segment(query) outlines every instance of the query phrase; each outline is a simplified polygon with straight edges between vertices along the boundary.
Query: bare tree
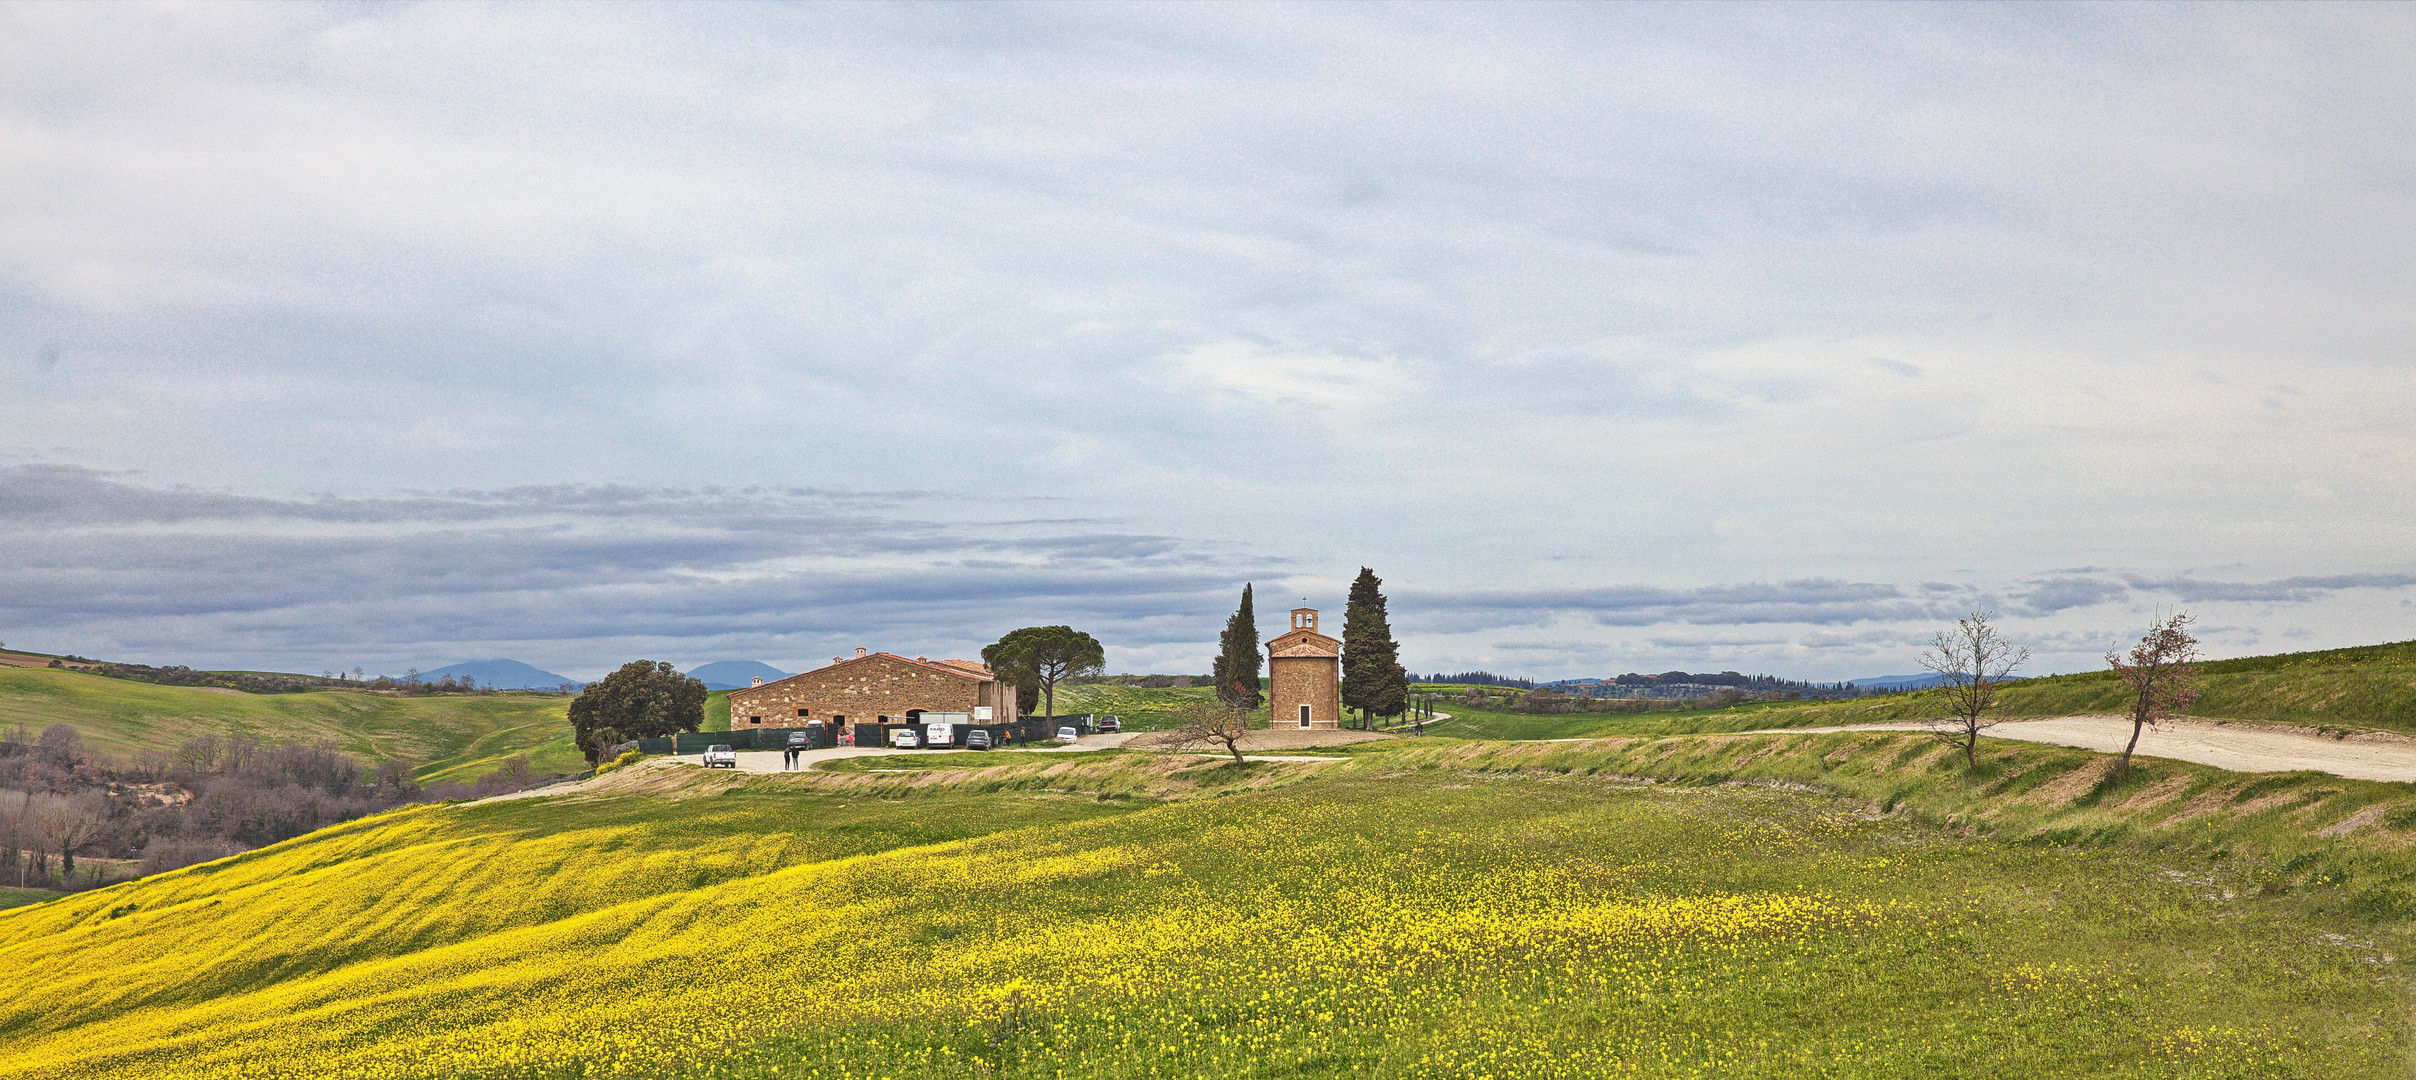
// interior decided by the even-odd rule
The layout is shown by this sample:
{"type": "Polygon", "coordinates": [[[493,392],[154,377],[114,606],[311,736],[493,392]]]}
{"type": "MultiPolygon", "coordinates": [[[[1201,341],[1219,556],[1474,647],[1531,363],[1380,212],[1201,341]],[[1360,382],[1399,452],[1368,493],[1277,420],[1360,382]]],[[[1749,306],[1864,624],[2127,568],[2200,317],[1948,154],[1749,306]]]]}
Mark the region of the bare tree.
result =
{"type": "Polygon", "coordinates": [[[4,850],[9,867],[15,869],[18,887],[25,887],[30,859],[24,849],[33,830],[34,822],[31,810],[32,796],[29,792],[13,789],[0,789],[0,850],[4,850]]]}
{"type": "Polygon", "coordinates": [[[1948,711],[1948,716],[1931,721],[1931,732],[1946,742],[1959,746],[1966,755],[1967,768],[1976,767],[1976,741],[1982,732],[2000,722],[1988,715],[2000,707],[1997,697],[1998,686],[2029,657],[2029,650],[2006,643],[1992,622],[1994,611],[1975,611],[1958,621],[1956,628],[1935,633],[1929,650],[1919,659],[1923,667],[1946,680],[1937,690],[1948,711]]]}
{"type": "Polygon", "coordinates": [[[2178,611],[2153,623],[2147,632],[2127,655],[2110,651],[2105,658],[2135,699],[2132,710],[2134,731],[2117,765],[2114,778],[2117,784],[2124,778],[2143,729],[2153,727],[2191,705],[2200,696],[2195,684],[2200,658],[2197,639],[2186,631],[2193,617],[2178,611]]]}
{"type": "Polygon", "coordinates": [[[94,838],[107,821],[106,805],[95,795],[73,796],[38,796],[37,801],[45,804],[39,818],[45,849],[58,851],[62,861],[62,884],[69,883],[74,875],[74,851],[94,838]]]}
{"type": "Polygon", "coordinates": [[[1245,762],[1237,744],[1248,735],[1249,712],[1219,700],[1194,700],[1184,702],[1169,712],[1179,724],[1171,733],[1167,744],[1176,749],[1221,746],[1230,754],[1237,765],[1245,762]]]}

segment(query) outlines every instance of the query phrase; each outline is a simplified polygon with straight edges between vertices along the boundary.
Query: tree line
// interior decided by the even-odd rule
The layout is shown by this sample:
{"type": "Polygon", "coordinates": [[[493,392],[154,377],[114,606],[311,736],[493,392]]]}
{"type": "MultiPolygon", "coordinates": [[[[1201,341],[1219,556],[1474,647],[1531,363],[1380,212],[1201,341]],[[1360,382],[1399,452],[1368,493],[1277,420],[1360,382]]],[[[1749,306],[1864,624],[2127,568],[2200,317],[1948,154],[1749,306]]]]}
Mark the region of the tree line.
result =
{"type": "Polygon", "coordinates": [[[283,673],[210,671],[180,665],[157,666],[99,661],[71,656],[50,661],[49,668],[68,667],[70,662],[89,665],[84,670],[106,677],[165,685],[232,689],[254,694],[282,694],[324,689],[363,689],[380,692],[431,695],[447,694],[542,693],[568,692],[576,688],[569,684],[550,691],[498,691],[491,682],[482,686],[475,678],[448,675],[434,680],[421,680],[416,667],[399,678],[385,676],[367,677],[359,667],[347,672],[324,671],[320,676],[283,673]]]}
{"type": "Polygon", "coordinates": [[[220,858],[408,803],[482,797],[553,780],[533,773],[523,755],[476,783],[421,786],[412,780],[412,763],[396,759],[369,764],[322,743],[266,743],[241,736],[198,735],[171,749],[144,749],[123,760],[91,751],[73,725],[54,723],[35,737],[21,725],[0,738],[0,886],[75,890],[220,858]]]}

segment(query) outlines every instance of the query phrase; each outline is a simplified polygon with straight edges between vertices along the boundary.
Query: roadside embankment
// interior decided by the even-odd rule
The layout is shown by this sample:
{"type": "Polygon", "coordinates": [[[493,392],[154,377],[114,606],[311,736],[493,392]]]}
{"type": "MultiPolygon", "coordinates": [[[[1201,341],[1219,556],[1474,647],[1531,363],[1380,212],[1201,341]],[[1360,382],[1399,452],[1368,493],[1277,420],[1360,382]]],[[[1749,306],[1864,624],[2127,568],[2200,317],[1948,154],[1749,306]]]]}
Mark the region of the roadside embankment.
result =
{"type": "Polygon", "coordinates": [[[2308,771],[2250,775],[2177,761],[2137,758],[2122,784],[2111,783],[2108,757],[2079,750],[1998,741],[1984,742],[1977,767],[1966,767],[1960,751],[1921,731],[1859,731],[1605,739],[1550,743],[1431,743],[1358,758],[1351,768],[1391,773],[1444,768],[1470,774],[1550,774],[1581,781],[1759,785],[1829,792],[1864,804],[1864,813],[1911,816],[2017,843],[2118,846],[2188,856],[2250,859],[2257,886],[2271,893],[2317,885],[2334,891],[2343,910],[2380,917],[2416,917],[2416,784],[2357,780],[2308,771]]]}

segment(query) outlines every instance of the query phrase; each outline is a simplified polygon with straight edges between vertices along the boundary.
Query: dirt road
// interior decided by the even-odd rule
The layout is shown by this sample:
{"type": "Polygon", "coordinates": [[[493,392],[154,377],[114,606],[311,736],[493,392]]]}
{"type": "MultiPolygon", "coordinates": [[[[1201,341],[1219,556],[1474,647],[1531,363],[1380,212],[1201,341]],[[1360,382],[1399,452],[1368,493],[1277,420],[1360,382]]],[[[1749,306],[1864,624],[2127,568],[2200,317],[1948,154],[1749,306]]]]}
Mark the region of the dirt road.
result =
{"type": "MultiPolygon", "coordinates": [[[[2263,724],[2174,721],[2142,733],[2136,754],[2187,761],[2238,772],[2319,771],[2348,778],[2387,781],[2416,781],[2416,738],[2374,731],[2335,738],[2308,730],[2263,724]]],[[[2075,747],[2105,753],[2119,753],[2132,734],[2130,719],[2120,715],[2080,715],[2040,719],[2006,720],[1987,730],[1986,736],[2075,747]]],[[[1816,731],[1920,729],[1917,723],[1795,730],[1816,731]]]]}

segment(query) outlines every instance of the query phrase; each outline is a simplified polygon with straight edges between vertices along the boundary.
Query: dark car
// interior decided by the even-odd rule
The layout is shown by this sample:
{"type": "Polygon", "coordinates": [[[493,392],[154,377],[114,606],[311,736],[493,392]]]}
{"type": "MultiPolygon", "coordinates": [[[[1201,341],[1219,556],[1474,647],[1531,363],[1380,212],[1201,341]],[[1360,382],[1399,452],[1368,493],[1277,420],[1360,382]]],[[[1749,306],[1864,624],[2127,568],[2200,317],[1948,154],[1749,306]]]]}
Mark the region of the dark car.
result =
{"type": "Polygon", "coordinates": [[[790,731],[787,736],[786,744],[788,748],[801,750],[809,748],[809,733],[805,731],[790,731]]]}
{"type": "Polygon", "coordinates": [[[964,746],[969,750],[991,750],[995,748],[992,733],[984,729],[975,729],[967,733],[964,746]]]}

